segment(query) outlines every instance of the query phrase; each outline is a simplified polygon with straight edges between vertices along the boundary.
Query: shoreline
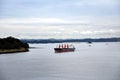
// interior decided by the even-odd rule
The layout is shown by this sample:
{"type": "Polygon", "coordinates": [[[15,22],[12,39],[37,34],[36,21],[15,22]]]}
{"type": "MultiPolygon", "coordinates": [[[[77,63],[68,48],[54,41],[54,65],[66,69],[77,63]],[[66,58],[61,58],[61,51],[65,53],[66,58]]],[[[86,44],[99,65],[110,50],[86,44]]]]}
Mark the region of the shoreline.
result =
{"type": "Polygon", "coordinates": [[[0,49],[0,54],[4,54],[11,53],[24,52],[30,51],[26,48],[20,48],[18,49],[0,49]]]}

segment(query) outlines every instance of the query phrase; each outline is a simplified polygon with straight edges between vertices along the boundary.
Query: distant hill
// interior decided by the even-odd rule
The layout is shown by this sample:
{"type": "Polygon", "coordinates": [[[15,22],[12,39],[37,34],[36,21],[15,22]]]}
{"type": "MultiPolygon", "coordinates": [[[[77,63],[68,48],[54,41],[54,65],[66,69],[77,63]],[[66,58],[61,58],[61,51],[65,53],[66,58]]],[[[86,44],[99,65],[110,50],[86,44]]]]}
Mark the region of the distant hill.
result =
{"type": "Polygon", "coordinates": [[[18,39],[12,37],[9,37],[5,38],[0,38],[0,53],[7,53],[12,52],[10,53],[15,52],[19,52],[28,51],[29,45],[25,42],[23,42],[18,39]]]}
{"type": "Polygon", "coordinates": [[[120,42],[120,38],[103,38],[95,39],[88,38],[84,39],[20,39],[24,42],[31,43],[57,43],[70,42],[120,42]]]}

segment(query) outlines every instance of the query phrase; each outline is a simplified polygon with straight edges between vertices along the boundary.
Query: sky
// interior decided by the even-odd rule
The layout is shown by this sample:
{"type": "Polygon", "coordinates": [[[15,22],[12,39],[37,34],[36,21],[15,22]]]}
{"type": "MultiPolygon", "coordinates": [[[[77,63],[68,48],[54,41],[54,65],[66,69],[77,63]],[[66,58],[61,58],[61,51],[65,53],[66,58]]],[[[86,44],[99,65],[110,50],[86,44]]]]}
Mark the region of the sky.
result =
{"type": "Polygon", "coordinates": [[[88,38],[105,38],[116,37],[120,37],[120,0],[0,0],[0,38],[11,36],[19,38],[30,39],[46,39],[51,38],[62,39],[71,38],[75,39],[88,38]]]}

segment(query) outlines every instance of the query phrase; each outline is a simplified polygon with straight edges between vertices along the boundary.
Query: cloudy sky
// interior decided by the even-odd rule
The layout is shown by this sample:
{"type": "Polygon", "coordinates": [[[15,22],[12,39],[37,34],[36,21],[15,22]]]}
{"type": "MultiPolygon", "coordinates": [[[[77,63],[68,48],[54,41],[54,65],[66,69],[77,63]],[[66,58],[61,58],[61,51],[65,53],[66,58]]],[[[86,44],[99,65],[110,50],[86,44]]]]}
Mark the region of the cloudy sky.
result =
{"type": "Polygon", "coordinates": [[[59,39],[68,38],[96,38],[115,37],[120,37],[120,0],[0,0],[0,37],[15,36],[13,37],[22,38],[61,38],[59,39]]]}

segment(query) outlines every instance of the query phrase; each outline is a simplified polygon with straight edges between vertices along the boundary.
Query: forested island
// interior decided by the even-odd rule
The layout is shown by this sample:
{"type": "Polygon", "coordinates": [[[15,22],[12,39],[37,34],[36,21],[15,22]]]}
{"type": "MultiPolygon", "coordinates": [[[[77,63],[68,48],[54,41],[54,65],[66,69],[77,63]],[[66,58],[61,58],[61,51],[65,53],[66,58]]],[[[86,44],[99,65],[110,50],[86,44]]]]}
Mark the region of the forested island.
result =
{"type": "Polygon", "coordinates": [[[5,38],[0,38],[0,54],[3,53],[11,53],[20,52],[24,52],[29,51],[29,46],[26,42],[22,42],[22,41],[16,38],[12,37],[9,37],[5,38]]]}

